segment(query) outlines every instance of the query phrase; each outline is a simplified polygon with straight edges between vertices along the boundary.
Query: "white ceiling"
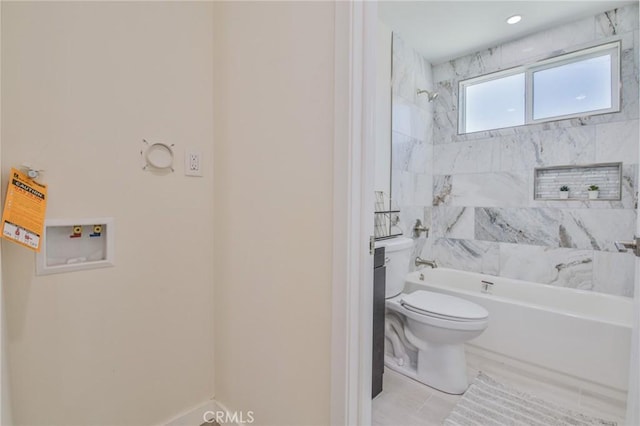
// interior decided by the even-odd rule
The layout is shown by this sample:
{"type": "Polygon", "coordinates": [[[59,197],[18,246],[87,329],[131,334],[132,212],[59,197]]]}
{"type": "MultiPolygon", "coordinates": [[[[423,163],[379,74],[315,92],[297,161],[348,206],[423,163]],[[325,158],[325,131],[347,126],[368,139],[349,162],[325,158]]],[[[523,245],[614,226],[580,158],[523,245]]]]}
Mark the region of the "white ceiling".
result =
{"type": "Polygon", "coordinates": [[[559,1],[532,0],[526,1],[460,1],[450,0],[448,1],[381,1],[378,5],[378,12],[381,20],[393,30],[401,34],[404,40],[419,52],[432,64],[437,64],[502,43],[508,40],[513,40],[557,25],[574,21],[638,1],[593,1],[589,0],[559,1]],[[522,15],[522,21],[514,25],[507,25],[505,19],[516,14],[522,15]]]}

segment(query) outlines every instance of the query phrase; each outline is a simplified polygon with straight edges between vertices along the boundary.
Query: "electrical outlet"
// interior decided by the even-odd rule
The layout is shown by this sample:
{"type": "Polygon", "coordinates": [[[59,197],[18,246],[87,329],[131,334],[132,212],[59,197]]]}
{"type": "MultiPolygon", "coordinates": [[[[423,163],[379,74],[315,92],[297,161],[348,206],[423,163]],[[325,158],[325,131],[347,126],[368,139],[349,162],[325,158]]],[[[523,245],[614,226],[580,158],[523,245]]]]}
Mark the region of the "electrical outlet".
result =
{"type": "Polygon", "coordinates": [[[202,176],[202,170],[201,155],[198,151],[191,149],[187,149],[185,152],[185,176],[202,176]]]}

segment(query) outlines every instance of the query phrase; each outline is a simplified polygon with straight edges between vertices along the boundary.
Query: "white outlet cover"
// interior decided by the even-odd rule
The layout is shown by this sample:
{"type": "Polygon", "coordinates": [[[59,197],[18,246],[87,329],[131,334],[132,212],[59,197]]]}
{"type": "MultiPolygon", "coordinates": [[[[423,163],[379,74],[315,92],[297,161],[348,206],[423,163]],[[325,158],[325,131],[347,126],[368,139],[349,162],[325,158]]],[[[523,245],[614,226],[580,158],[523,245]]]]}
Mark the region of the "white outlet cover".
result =
{"type": "Polygon", "coordinates": [[[202,177],[202,156],[199,150],[193,149],[185,149],[185,157],[184,161],[185,173],[186,176],[202,177]],[[192,157],[196,157],[194,162],[196,167],[193,167],[192,162],[192,157]]]}

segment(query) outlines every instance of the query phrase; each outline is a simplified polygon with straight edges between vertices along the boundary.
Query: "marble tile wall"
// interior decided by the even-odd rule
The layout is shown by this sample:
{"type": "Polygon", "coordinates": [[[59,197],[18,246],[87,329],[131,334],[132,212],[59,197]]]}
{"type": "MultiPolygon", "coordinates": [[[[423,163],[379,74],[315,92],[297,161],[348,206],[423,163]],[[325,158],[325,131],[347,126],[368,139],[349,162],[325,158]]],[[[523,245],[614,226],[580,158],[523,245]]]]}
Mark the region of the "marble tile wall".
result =
{"type": "Polygon", "coordinates": [[[559,198],[559,189],[562,185],[568,187],[567,195],[572,198],[581,198],[586,199],[588,196],[588,190],[591,185],[597,185],[599,193],[597,198],[616,200],[621,197],[621,168],[619,164],[615,163],[606,166],[602,165],[595,167],[587,167],[555,168],[541,169],[536,172],[534,178],[535,186],[534,190],[536,199],[555,199],[559,198]]]}
{"type": "MultiPolygon", "coordinates": [[[[422,125],[396,125],[393,130],[401,145],[411,144],[411,156],[418,151],[425,155],[421,160],[406,159],[398,152],[398,172],[408,174],[397,183],[406,191],[421,191],[421,185],[431,185],[425,192],[402,196],[415,217],[426,196],[431,197],[428,219],[432,229],[430,237],[420,244],[422,257],[435,259],[443,266],[549,284],[626,296],[633,296],[634,255],[615,252],[614,240],[633,238],[636,220],[639,129],[638,8],[636,4],[564,25],[435,66],[426,75],[431,78],[440,96],[430,105],[420,104],[414,97],[412,106],[427,112],[420,117],[433,122],[422,125]],[[457,88],[460,80],[496,71],[617,38],[622,40],[622,107],[621,112],[461,135],[457,134],[457,88]],[[533,200],[533,174],[536,167],[589,164],[607,162],[623,162],[622,200],[616,201],[569,200],[565,201],[533,200]]],[[[408,70],[421,71],[428,66],[411,55],[408,46],[394,46],[394,64],[404,62],[393,89],[404,102],[410,102],[414,83],[425,81],[408,70]]],[[[412,121],[418,112],[405,113],[403,123],[412,121]]]]}
{"type": "MultiPolygon", "coordinates": [[[[400,225],[405,235],[411,237],[413,227],[417,219],[427,224],[431,224],[431,208],[433,197],[433,103],[429,103],[426,96],[417,94],[418,90],[433,90],[434,86],[431,74],[431,64],[426,61],[412,48],[406,44],[400,35],[393,33],[392,81],[392,165],[391,172],[392,204],[400,210],[400,225]]],[[[427,240],[423,234],[416,241],[413,257],[420,255],[427,240]]]]}

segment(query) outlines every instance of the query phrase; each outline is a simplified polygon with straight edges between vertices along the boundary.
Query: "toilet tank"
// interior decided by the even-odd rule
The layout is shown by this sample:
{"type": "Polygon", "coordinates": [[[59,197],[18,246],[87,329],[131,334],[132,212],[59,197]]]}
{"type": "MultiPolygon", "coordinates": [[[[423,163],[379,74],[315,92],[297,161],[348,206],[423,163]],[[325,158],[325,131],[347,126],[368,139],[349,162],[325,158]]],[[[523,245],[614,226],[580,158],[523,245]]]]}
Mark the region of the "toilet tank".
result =
{"type": "Polygon", "coordinates": [[[385,298],[393,297],[401,293],[404,287],[405,280],[409,270],[411,253],[413,248],[413,240],[405,237],[392,238],[392,239],[377,241],[375,247],[385,247],[386,284],[385,294],[385,298]]]}

